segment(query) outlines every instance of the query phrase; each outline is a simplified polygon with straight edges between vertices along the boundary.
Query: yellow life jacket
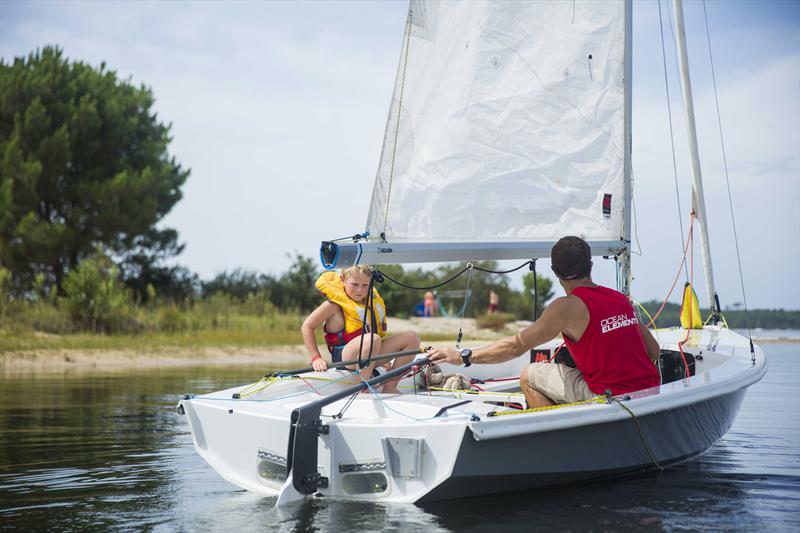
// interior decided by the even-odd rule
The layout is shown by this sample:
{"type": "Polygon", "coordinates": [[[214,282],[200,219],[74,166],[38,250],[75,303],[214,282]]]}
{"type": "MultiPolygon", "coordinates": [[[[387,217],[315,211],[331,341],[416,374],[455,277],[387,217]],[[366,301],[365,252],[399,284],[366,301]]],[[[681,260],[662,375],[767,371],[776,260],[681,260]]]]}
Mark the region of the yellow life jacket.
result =
{"type": "MultiPolygon", "coordinates": [[[[321,291],[328,300],[338,305],[342,310],[345,321],[345,342],[360,335],[364,321],[365,305],[355,302],[346,294],[341,276],[336,271],[326,271],[318,278],[315,284],[316,288],[321,291]]],[[[385,337],[386,306],[377,290],[373,288],[373,308],[377,332],[380,337],[385,337]]],[[[369,330],[372,316],[368,316],[366,325],[369,330]]],[[[326,342],[330,344],[328,337],[336,334],[332,332],[326,335],[326,342]]]]}

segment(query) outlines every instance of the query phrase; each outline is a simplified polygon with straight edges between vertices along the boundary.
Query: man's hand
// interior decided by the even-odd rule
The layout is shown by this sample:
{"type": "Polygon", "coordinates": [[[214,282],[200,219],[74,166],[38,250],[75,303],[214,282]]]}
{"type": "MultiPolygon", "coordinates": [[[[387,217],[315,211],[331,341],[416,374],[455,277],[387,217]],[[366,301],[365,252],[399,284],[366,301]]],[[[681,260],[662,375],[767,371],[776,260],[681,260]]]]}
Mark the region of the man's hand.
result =
{"type": "Polygon", "coordinates": [[[446,363],[459,366],[463,364],[459,351],[452,348],[440,348],[432,347],[427,350],[428,356],[432,363],[446,363]]]}
{"type": "Polygon", "coordinates": [[[328,367],[327,362],[321,357],[316,357],[312,362],[312,366],[315,372],[324,372],[328,367]]]}

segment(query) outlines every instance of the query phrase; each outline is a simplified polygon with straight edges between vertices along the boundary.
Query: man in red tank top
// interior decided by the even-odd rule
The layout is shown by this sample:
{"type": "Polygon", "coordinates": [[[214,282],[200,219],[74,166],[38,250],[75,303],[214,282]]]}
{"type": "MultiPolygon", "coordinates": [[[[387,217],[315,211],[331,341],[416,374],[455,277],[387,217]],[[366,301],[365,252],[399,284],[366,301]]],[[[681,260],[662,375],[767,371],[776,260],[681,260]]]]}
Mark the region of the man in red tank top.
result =
{"type": "Polygon", "coordinates": [[[577,369],[554,363],[532,363],[524,368],[520,377],[520,385],[529,407],[540,407],[589,399],[608,390],[615,395],[658,386],[661,378],[654,364],[660,353],[658,344],[644,324],[640,323],[627,297],[617,291],[594,284],[591,278],[591,248],[582,238],[571,236],[560,239],[551,250],[551,265],[567,295],[550,303],[539,319],[514,336],[505,338],[484,347],[458,351],[451,348],[432,348],[428,353],[432,361],[454,364],[486,364],[503,362],[517,357],[529,349],[551,340],[561,334],[575,362],[577,369]]]}

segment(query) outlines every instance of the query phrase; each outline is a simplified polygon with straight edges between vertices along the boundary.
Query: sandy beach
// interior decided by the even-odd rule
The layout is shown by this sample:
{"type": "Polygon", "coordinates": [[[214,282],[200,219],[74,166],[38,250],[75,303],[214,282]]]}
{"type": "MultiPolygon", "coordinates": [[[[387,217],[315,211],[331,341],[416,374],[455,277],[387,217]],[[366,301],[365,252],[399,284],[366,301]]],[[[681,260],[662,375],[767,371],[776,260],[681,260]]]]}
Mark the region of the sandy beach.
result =
{"type": "MultiPolygon", "coordinates": [[[[198,348],[180,348],[168,346],[149,351],[129,350],[43,349],[7,352],[0,355],[0,374],[7,375],[51,373],[104,372],[174,367],[244,365],[248,364],[292,368],[305,366],[309,361],[303,344],[249,347],[221,346],[198,348]]],[[[463,343],[477,344],[488,342],[510,332],[518,326],[524,327],[529,322],[522,321],[509,324],[506,332],[496,332],[477,328],[474,319],[436,318],[389,319],[389,333],[410,330],[417,331],[425,345],[454,343],[460,327],[463,331],[463,343]],[[453,341],[441,340],[443,336],[452,336],[453,341]]],[[[325,347],[320,345],[320,353],[327,354],[325,347]]]]}

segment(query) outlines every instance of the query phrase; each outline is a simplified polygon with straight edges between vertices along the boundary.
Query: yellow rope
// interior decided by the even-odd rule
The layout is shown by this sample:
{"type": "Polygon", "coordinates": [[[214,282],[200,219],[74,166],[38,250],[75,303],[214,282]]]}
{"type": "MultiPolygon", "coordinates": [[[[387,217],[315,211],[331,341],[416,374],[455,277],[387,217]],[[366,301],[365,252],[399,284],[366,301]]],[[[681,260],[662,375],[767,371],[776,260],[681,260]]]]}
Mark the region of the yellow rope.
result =
{"type": "Polygon", "coordinates": [[[656,339],[660,346],[660,339],[658,333],[658,329],[656,326],[654,319],[652,317],[644,307],[637,301],[633,300],[636,305],[643,311],[648,318],[649,319],[649,323],[653,324],[655,333],[656,333],[656,339]]]}
{"type": "Polygon", "coordinates": [[[274,377],[270,377],[268,378],[263,378],[257,382],[247,387],[240,392],[239,395],[240,398],[254,393],[263,390],[271,385],[275,382],[281,379],[274,377]]]}
{"type": "Polygon", "coordinates": [[[351,385],[360,383],[360,381],[344,381],[340,378],[336,379],[311,376],[304,376],[302,377],[295,375],[289,376],[272,376],[263,378],[257,382],[246,387],[242,392],[238,393],[240,398],[250,395],[263,390],[270,386],[276,382],[296,379],[324,381],[331,382],[338,382],[347,385],[351,385]]]}
{"type": "Polygon", "coordinates": [[[248,386],[239,393],[240,398],[263,390],[278,381],[283,381],[297,379],[333,382],[338,382],[347,385],[351,385],[360,383],[360,381],[343,381],[341,378],[337,379],[327,378],[312,376],[305,376],[301,377],[294,375],[290,376],[272,377],[266,377],[253,384],[248,386]]]}
{"type": "Polygon", "coordinates": [[[490,416],[499,416],[506,415],[530,413],[551,410],[580,405],[591,403],[605,403],[606,397],[604,396],[598,396],[591,399],[572,403],[558,404],[550,406],[531,408],[522,410],[502,411],[496,411],[490,416]]]}
{"type": "MultiPolygon", "coordinates": [[[[721,313],[720,312],[720,317],[722,320],[723,324],[726,329],[730,329],[729,328],[728,324],[723,314],[721,313]]],[[[704,323],[704,326],[709,324],[714,316],[712,312],[704,323]]]]}

